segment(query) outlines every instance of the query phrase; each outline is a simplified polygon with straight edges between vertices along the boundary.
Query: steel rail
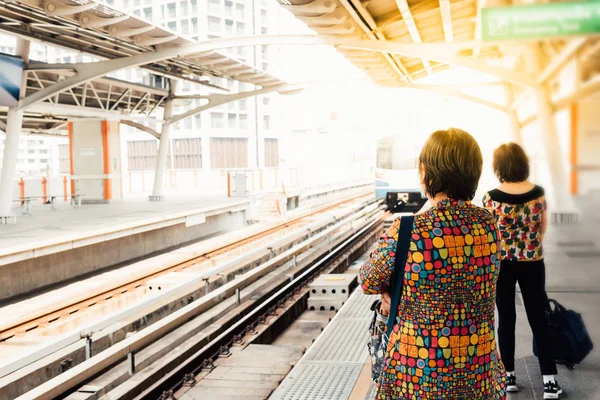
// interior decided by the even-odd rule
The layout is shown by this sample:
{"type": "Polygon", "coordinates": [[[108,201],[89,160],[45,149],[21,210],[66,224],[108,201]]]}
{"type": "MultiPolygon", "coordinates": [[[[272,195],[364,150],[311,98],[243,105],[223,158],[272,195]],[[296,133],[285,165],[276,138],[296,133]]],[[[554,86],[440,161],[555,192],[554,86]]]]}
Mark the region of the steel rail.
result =
{"type": "Polygon", "coordinates": [[[337,258],[352,244],[368,232],[383,219],[386,213],[380,213],[379,218],[375,218],[360,230],[324,257],[291,281],[266,300],[257,305],[255,309],[236,322],[203,348],[184,361],[179,363],[177,367],[172,370],[149,388],[135,398],[136,400],[147,399],[158,399],[164,391],[177,389],[182,383],[185,374],[197,372],[200,365],[199,361],[212,357],[217,354],[221,346],[229,344],[237,333],[243,331],[245,326],[255,320],[261,315],[266,313],[289,293],[321,269],[337,258]]]}
{"type": "MultiPolygon", "coordinates": [[[[219,298],[233,285],[244,281],[244,276],[254,272],[250,272],[214,291],[151,325],[69,370],[26,393],[18,398],[27,399],[39,399],[54,398],[66,392],[75,386],[87,380],[126,358],[130,354],[134,354],[191,319],[203,312],[206,304],[219,298]]],[[[260,276],[263,276],[275,269],[280,263],[289,261],[296,255],[304,251],[309,247],[327,237],[345,225],[352,223],[355,219],[364,217],[368,212],[383,213],[383,207],[375,208],[369,207],[370,211],[363,210],[341,221],[326,230],[315,235],[298,245],[273,258],[261,266],[260,276]]],[[[161,297],[179,295],[188,290],[196,290],[202,287],[204,279],[198,278],[186,284],[165,292],[161,297]]],[[[215,274],[207,272],[202,276],[205,278],[215,274]]],[[[145,308],[150,307],[146,303],[145,308]]],[[[158,302],[155,297],[154,303],[158,302]]]]}
{"type": "MultiPolygon", "coordinates": [[[[58,336],[55,340],[35,351],[0,368],[0,378],[4,377],[57,351],[75,343],[86,340],[94,334],[124,319],[132,317],[153,306],[157,308],[170,301],[174,301],[181,297],[181,293],[185,293],[196,290],[205,284],[206,280],[225,271],[232,269],[250,259],[263,256],[271,249],[275,249],[299,239],[309,231],[317,230],[330,223],[329,217],[315,222],[270,243],[268,248],[259,248],[220,265],[212,268],[182,286],[175,287],[162,293],[149,301],[141,303],[129,308],[119,311],[100,321],[84,326],[77,331],[68,333],[58,336]]],[[[326,211],[349,201],[344,200],[339,202],[310,212],[302,216],[263,231],[234,244],[223,246],[209,253],[209,255],[228,248],[235,247],[241,243],[247,243],[271,233],[275,233],[279,230],[292,226],[306,218],[326,211]]],[[[177,268],[184,264],[196,261],[207,256],[202,255],[168,267],[166,269],[117,287],[103,293],[99,296],[127,287],[134,285],[139,282],[147,280],[177,268]]],[[[356,209],[362,207],[366,211],[365,204],[370,202],[366,201],[348,208],[348,215],[357,213],[356,209]]],[[[80,302],[88,302],[90,297],[80,302]]]]}

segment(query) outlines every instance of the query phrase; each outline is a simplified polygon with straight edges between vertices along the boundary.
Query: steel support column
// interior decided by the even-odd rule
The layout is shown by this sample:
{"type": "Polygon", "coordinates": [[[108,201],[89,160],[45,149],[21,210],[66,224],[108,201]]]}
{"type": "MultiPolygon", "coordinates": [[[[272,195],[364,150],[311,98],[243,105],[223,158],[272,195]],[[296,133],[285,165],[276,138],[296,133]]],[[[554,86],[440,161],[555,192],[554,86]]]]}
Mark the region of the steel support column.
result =
{"type": "MultiPolygon", "coordinates": [[[[19,137],[22,126],[23,116],[23,110],[11,106],[8,110],[5,134],[5,144],[0,181],[0,224],[11,223],[16,223],[16,217],[11,215],[13,191],[15,185],[17,157],[18,153],[19,137]]],[[[16,55],[21,57],[26,68],[29,61],[30,41],[21,38],[17,38],[16,47],[16,55]]],[[[21,91],[20,95],[21,99],[25,96],[26,86],[26,75],[24,72],[21,83],[21,91]]]]}
{"type": "MultiPolygon", "coordinates": [[[[536,104],[540,135],[550,176],[550,183],[552,186],[549,191],[553,217],[553,221],[571,221],[575,211],[572,197],[569,194],[569,185],[567,172],[564,167],[564,162],[559,138],[554,119],[554,109],[551,98],[550,92],[547,86],[543,85],[533,89],[534,96],[534,100],[536,104]]],[[[524,52],[530,73],[537,73],[541,70],[540,65],[538,51],[537,47],[533,47],[524,52]]]]}
{"type": "Polygon", "coordinates": [[[8,109],[6,135],[4,153],[0,182],[0,224],[15,222],[15,218],[10,216],[11,213],[14,184],[16,175],[16,168],[19,140],[23,117],[23,112],[12,107],[8,109]]]}
{"type": "Polygon", "coordinates": [[[163,121],[163,125],[161,130],[160,141],[157,159],[157,163],[155,172],[153,190],[150,196],[150,201],[163,201],[163,196],[162,195],[166,171],[167,157],[170,144],[170,118],[172,117],[174,109],[174,100],[176,89],[176,81],[172,79],[169,80],[170,91],[170,95],[164,106],[163,121]]]}
{"type": "Polygon", "coordinates": [[[505,97],[507,113],[509,119],[510,125],[510,133],[511,141],[518,144],[522,146],[523,144],[521,131],[521,127],[516,110],[511,110],[510,105],[515,101],[515,97],[512,90],[510,86],[505,85],[505,97]]]}

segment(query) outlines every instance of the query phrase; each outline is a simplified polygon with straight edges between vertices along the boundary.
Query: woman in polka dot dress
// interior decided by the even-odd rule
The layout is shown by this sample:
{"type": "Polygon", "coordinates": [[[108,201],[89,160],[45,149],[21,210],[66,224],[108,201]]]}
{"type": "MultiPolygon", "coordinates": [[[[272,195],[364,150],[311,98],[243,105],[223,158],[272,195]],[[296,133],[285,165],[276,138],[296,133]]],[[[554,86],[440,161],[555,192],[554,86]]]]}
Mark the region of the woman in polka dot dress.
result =
{"type": "MultiPolygon", "coordinates": [[[[404,272],[403,290],[396,319],[387,349],[383,374],[379,384],[377,399],[495,400],[504,398],[505,372],[497,352],[494,325],[494,310],[499,261],[499,247],[494,218],[485,210],[471,204],[481,174],[482,158],[479,147],[473,138],[461,129],[434,132],[424,146],[419,158],[422,184],[431,206],[415,216],[410,245],[404,272]]],[[[389,296],[400,222],[398,219],[380,240],[379,246],[361,268],[360,277],[363,291],[368,294],[382,294],[384,309],[390,305],[389,296]]]]}

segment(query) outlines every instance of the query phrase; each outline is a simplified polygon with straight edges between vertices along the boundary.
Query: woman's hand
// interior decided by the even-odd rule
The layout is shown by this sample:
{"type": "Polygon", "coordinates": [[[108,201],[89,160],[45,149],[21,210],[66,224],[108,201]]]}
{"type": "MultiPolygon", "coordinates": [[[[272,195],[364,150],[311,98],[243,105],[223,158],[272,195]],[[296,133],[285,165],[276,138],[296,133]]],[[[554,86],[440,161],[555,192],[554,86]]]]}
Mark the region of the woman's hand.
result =
{"type": "Polygon", "coordinates": [[[388,316],[390,312],[391,302],[391,297],[389,293],[385,292],[381,295],[381,300],[380,313],[385,316],[388,316]]]}

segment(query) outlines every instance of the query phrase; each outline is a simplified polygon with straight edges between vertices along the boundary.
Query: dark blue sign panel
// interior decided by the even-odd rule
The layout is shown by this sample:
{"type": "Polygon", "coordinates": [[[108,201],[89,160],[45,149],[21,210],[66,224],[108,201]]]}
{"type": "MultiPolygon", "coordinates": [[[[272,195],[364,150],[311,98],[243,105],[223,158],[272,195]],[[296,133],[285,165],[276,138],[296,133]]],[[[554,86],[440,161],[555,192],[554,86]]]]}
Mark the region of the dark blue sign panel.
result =
{"type": "Polygon", "coordinates": [[[19,101],[23,69],[23,62],[20,58],[0,53],[0,106],[7,106],[12,107],[17,106],[19,101]]]}

